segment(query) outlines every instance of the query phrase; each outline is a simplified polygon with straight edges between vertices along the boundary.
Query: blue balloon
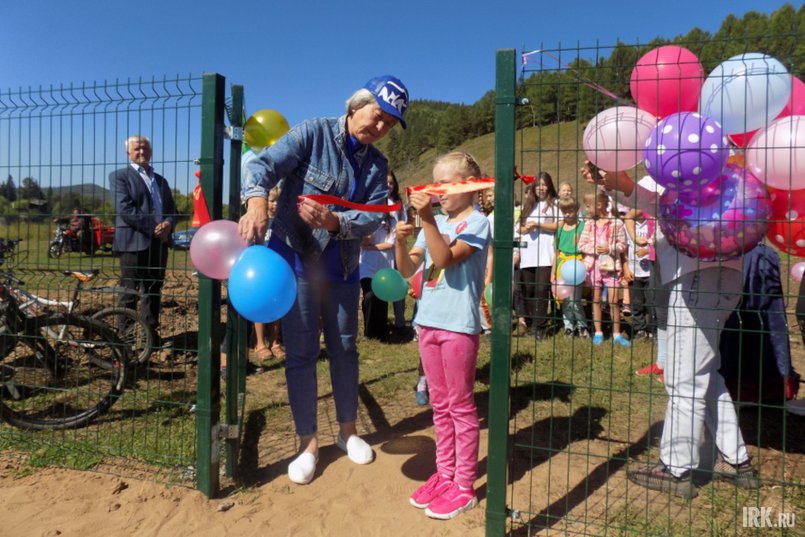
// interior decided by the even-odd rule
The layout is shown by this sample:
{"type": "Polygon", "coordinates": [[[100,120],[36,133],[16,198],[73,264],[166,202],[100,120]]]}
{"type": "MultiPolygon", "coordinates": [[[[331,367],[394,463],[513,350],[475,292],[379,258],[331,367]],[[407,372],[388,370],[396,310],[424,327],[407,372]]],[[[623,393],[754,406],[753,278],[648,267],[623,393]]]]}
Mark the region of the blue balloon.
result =
{"type": "Polygon", "coordinates": [[[575,259],[569,259],[563,263],[560,269],[560,275],[567,285],[579,285],[585,280],[586,274],[586,267],[582,261],[575,259]]]}
{"type": "Polygon", "coordinates": [[[282,257],[271,249],[261,245],[253,245],[244,250],[234,263],[230,272],[228,289],[230,302],[237,312],[251,322],[270,323],[283,317],[294,304],[297,294],[297,283],[292,269],[282,257]]]}

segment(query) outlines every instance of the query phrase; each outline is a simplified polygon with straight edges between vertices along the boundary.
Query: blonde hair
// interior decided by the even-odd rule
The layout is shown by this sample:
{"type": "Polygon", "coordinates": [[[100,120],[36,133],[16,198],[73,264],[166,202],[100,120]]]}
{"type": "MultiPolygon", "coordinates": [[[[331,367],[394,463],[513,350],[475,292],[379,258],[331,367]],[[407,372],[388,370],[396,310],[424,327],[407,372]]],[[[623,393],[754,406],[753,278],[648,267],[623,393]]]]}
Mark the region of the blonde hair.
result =
{"type": "Polygon", "coordinates": [[[434,167],[441,165],[448,165],[452,167],[465,178],[472,177],[478,178],[482,176],[481,168],[473,156],[468,153],[460,151],[453,151],[438,158],[435,163],[434,167]]]}
{"type": "MultiPolygon", "coordinates": [[[[589,192],[585,193],[584,198],[585,204],[592,204],[594,205],[600,202],[606,207],[608,206],[609,202],[609,197],[607,193],[603,190],[598,189],[593,192],[589,192]]],[[[594,214],[590,216],[597,216],[597,211],[594,211],[594,214]]]]}
{"type": "Polygon", "coordinates": [[[579,209],[579,204],[575,198],[571,197],[569,198],[560,198],[557,203],[557,206],[560,211],[565,211],[572,210],[577,213],[579,209]]]}

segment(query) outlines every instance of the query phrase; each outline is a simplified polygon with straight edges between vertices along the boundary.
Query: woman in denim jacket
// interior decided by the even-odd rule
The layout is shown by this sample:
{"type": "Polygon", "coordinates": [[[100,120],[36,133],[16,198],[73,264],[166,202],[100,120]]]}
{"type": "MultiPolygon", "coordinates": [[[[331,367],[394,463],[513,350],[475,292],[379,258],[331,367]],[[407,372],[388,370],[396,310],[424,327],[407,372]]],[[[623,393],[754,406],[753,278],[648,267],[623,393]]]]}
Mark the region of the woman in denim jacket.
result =
{"type": "Polygon", "coordinates": [[[249,241],[260,241],[266,232],[266,200],[268,191],[280,180],[284,180],[269,245],[286,260],[296,273],[298,288],[297,300],[281,322],[286,348],[286,372],[289,400],[300,444],[300,453],[288,466],[290,481],[305,485],[313,479],[318,458],[316,361],[319,355],[319,329],[323,331],[328,356],[339,431],[336,444],[357,464],[368,464],[375,458],[372,448],[357,435],[356,423],[358,400],[357,316],[360,288],[358,266],[361,238],[373,233],[382,220],[382,213],[361,211],[335,205],[322,205],[302,195],[327,194],[361,204],[386,205],[388,160],[372,144],[383,137],[399,122],[405,129],[403,114],[408,105],[408,92],[403,83],[390,75],[372,79],[348,99],[345,117],[308,120],[295,127],[275,143],[244,163],[242,197],[248,210],[239,223],[241,235],[249,241]]]}

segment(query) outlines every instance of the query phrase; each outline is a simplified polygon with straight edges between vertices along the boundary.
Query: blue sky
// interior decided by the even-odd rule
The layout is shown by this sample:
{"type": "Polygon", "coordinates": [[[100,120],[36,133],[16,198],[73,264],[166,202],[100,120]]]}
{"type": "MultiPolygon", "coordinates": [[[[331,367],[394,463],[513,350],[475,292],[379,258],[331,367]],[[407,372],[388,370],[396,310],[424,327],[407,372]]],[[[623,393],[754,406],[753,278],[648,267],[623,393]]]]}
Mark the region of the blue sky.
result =
{"type": "Polygon", "coordinates": [[[606,2],[517,0],[481,3],[476,0],[385,2],[264,1],[213,2],[209,0],[118,1],[114,0],[29,1],[4,4],[0,37],[0,91],[65,83],[93,82],[219,72],[231,83],[244,84],[248,111],[269,107],[282,112],[292,125],[308,117],[341,115],[345,99],[373,75],[393,73],[406,83],[413,98],[472,103],[494,87],[495,50],[514,47],[518,52],[540,48],[611,45],[619,38],[627,43],[645,42],[659,35],[669,37],[685,33],[695,26],[714,33],[728,12],[740,16],[752,9],[770,13],[784,4],[783,0],[712,2],[699,0],[606,2]]]}

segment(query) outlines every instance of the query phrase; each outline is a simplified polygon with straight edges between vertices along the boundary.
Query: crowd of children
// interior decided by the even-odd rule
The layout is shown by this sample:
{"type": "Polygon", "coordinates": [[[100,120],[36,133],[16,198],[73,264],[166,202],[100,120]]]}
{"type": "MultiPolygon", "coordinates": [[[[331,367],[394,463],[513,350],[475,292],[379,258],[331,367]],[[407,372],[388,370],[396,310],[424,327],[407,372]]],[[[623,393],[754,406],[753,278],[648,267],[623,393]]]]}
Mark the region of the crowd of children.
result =
{"type": "Polygon", "coordinates": [[[530,335],[541,340],[554,328],[562,329],[566,337],[590,338],[590,327],[594,328],[592,343],[600,346],[604,340],[605,313],[609,314],[612,343],[630,348],[632,339],[653,338],[658,327],[654,305],[654,242],[659,231],[654,218],[639,210],[624,212],[610,198],[604,190],[599,188],[583,196],[583,205],[574,195],[573,186],[567,182],[561,183],[557,192],[550,174],[542,172],[534,182],[525,186],[523,206],[514,228],[515,241],[514,308],[518,320],[513,331],[516,336],[530,335]],[[562,265],[571,260],[581,260],[586,268],[586,279],[578,285],[568,284],[561,279],[562,265]],[[622,331],[623,319],[632,315],[630,337],[622,331]]]}

